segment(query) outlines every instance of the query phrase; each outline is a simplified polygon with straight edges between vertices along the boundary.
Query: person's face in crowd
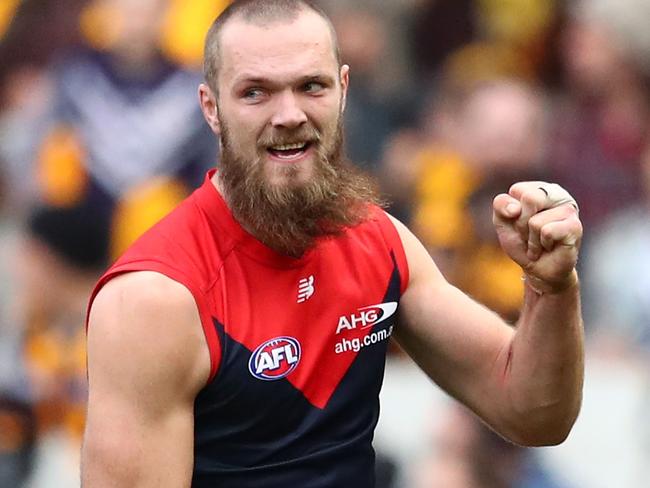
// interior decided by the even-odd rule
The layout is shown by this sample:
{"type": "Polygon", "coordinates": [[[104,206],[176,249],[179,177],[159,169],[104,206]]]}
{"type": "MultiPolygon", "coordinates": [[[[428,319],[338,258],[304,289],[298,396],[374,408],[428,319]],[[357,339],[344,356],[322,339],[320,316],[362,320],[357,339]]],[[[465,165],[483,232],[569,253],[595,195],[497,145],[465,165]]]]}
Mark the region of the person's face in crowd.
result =
{"type": "Polygon", "coordinates": [[[563,63],[569,85],[580,94],[588,96],[601,96],[610,92],[623,80],[627,79],[627,75],[630,71],[630,65],[625,61],[624,50],[618,38],[603,26],[593,22],[574,20],[565,28],[561,38],[563,63]]]}
{"type": "Polygon", "coordinates": [[[538,162],[545,146],[545,133],[543,111],[543,99],[527,84],[505,79],[477,87],[457,114],[458,124],[454,140],[456,147],[460,148],[472,164],[489,171],[526,172],[533,165],[538,162]]]}
{"type": "Polygon", "coordinates": [[[151,57],[158,49],[164,23],[169,6],[169,0],[107,0],[108,11],[114,13],[110,20],[115,23],[110,28],[115,30],[115,39],[111,50],[118,54],[125,60],[134,63],[145,61],[151,57]]]}
{"type": "Polygon", "coordinates": [[[238,161],[247,165],[258,165],[260,174],[269,185],[289,187],[302,186],[315,178],[340,155],[342,114],[348,81],[348,66],[339,67],[336,57],[331,33],[325,21],[315,13],[304,11],[293,22],[277,22],[267,26],[262,26],[235,19],[226,25],[221,35],[221,58],[216,99],[218,114],[218,130],[221,136],[223,165],[238,161]]]}

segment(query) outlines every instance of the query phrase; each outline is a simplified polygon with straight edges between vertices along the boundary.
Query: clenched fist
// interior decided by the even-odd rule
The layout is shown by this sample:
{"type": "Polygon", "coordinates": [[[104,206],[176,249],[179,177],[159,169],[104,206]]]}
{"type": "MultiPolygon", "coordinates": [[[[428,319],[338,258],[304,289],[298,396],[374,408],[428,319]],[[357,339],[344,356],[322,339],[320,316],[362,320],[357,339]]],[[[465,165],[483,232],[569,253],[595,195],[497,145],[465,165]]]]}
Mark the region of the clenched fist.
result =
{"type": "Polygon", "coordinates": [[[507,193],[496,196],[493,202],[493,220],[501,247],[512,259],[522,267],[532,288],[539,293],[557,293],[577,283],[577,276],[575,270],[583,229],[578,214],[578,206],[569,193],[557,184],[536,181],[515,183],[507,193]]]}

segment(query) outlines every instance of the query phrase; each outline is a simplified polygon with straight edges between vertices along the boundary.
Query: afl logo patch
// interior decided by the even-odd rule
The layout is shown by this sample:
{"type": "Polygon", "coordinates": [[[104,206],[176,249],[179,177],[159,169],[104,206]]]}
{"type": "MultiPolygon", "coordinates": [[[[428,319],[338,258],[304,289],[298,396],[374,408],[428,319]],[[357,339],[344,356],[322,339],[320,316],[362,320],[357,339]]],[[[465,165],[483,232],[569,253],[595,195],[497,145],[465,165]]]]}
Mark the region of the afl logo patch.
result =
{"type": "Polygon", "coordinates": [[[269,340],[257,347],[250,357],[248,366],[251,374],[258,379],[268,381],[277,380],[285,377],[291,373],[298,365],[301,355],[301,350],[299,342],[294,338],[286,336],[281,336],[269,340]]]}

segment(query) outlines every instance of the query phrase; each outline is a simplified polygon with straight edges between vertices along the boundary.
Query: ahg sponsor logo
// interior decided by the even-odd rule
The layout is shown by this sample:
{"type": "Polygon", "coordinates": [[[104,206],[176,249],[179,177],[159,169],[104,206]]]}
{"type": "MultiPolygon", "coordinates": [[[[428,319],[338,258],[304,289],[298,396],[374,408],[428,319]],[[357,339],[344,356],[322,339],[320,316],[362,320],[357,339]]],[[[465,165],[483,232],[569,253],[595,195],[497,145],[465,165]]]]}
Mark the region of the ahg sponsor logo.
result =
{"type": "Polygon", "coordinates": [[[299,342],[294,338],[286,336],[281,336],[269,340],[257,347],[250,357],[248,366],[251,374],[258,379],[269,381],[280,379],[287,376],[297,367],[300,360],[301,350],[299,342]]]}
{"type": "Polygon", "coordinates": [[[393,329],[393,324],[388,329],[384,329],[374,332],[373,332],[362,338],[345,339],[345,337],[335,344],[335,353],[339,354],[351,351],[356,353],[365,347],[367,347],[383,341],[387,339],[392,335],[393,329]]]}
{"type": "Polygon", "coordinates": [[[397,309],[397,302],[388,302],[359,308],[355,314],[341,316],[339,319],[336,332],[338,335],[342,331],[355,329],[359,328],[363,329],[377,324],[391,317],[397,309]]]}

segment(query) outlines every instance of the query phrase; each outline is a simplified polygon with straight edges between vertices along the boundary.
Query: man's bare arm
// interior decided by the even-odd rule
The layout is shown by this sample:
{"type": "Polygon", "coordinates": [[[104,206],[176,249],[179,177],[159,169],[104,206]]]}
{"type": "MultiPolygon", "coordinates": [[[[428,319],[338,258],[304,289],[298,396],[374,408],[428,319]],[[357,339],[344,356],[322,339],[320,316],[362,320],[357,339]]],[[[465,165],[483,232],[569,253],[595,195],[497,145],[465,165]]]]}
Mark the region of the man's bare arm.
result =
{"type": "Polygon", "coordinates": [[[121,487],[139,488],[190,487],[193,462],[193,405],[196,394],[205,383],[209,373],[209,357],[194,299],[184,286],[162,275],[151,272],[138,272],[115,277],[101,290],[92,305],[88,333],[88,361],[89,395],[87,421],[82,450],[82,483],[85,488],[121,487]]]}
{"type": "Polygon", "coordinates": [[[566,284],[540,295],[527,287],[524,307],[516,331],[491,311],[480,305],[446,282],[424,248],[405,226],[396,221],[406,251],[411,275],[409,285],[400,303],[400,324],[395,337],[426,373],[445,390],[465,404],[502,435],[521,445],[540,445],[557,444],[567,436],[578,414],[582,397],[583,363],[583,338],[577,279],[574,270],[567,275],[566,284]]]}

